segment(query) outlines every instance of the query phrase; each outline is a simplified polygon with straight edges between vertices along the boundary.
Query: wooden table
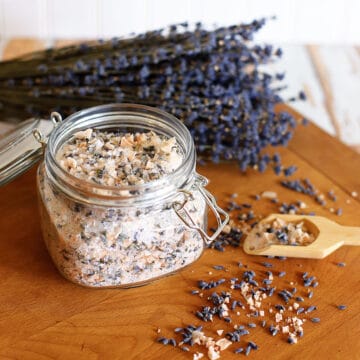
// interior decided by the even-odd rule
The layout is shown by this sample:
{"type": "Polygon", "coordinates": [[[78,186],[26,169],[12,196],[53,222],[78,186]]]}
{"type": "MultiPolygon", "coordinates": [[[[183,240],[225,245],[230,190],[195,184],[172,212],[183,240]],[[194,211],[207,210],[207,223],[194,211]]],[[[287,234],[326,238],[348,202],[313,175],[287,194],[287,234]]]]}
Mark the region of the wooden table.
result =
{"type": "MultiPolygon", "coordinates": [[[[190,324],[202,324],[193,314],[207,299],[189,293],[200,280],[239,277],[244,270],[237,265],[238,260],[256,272],[261,280],[266,269],[261,264],[264,259],[245,255],[241,249],[228,247],[224,253],[207,249],[200,260],[181,272],[143,287],[123,290],[119,289],[93,290],[80,287],[63,279],[52,264],[41,238],[35,187],[35,168],[6,186],[0,189],[0,298],[0,358],[13,359],[193,359],[191,355],[171,346],[164,346],[155,342],[158,336],[174,337],[173,328],[190,324]],[[213,265],[223,264],[229,272],[213,270],[213,265]]],[[[359,279],[360,247],[343,247],[324,260],[289,259],[285,260],[265,259],[273,265],[272,271],[275,275],[282,270],[288,274],[280,280],[276,275],[274,282],[279,288],[297,286],[299,296],[307,293],[302,286],[301,273],[306,271],[317,277],[319,284],[311,300],[306,298],[305,305],[315,304],[319,309],[305,318],[318,317],[322,320],[318,325],[307,321],[304,326],[305,336],[295,345],[287,345],[285,335],[271,336],[267,330],[258,326],[238,344],[234,344],[222,353],[223,359],[235,359],[242,355],[232,354],[233,350],[251,340],[259,344],[259,350],[251,353],[251,358],[294,359],[359,359],[360,350],[359,279]],[[339,304],[348,305],[345,311],[336,309],[339,304]],[[337,262],[346,262],[346,267],[336,266],[337,262]]],[[[328,200],[329,206],[344,209],[341,218],[319,205],[311,198],[282,188],[272,170],[262,174],[253,171],[243,174],[232,164],[209,165],[198,170],[212,181],[208,187],[224,206],[229,193],[239,193],[238,202],[252,202],[256,213],[265,215],[277,211],[278,206],[265,199],[255,202],[252,196],[266,190],[276,191],[281,201],[290,202],[301,200],[308,204],[309,209],[345,225],[360,226],[360,199],[351,197],[351,192],[360,193],[360,155],[311,124],[306,127],[299,127],[288,148],[280,150],[285,165],[296,164],[299,169],[291,178],[309,178],[322,193],[333,189],[339,199],[335,204],[328,200]]],[[[229,324],[217,319],[212,323],[202,323],[208,335],[219,337],[214,331],[219,329],[230,330],[234,324],[246,324],[250,321],[258,323],[258,319],[250,319],[242,312],[240,316],[232,315],[234,323],[229,324]]],[[[281,303],[275,295],[270,302],[281,303]]]]}

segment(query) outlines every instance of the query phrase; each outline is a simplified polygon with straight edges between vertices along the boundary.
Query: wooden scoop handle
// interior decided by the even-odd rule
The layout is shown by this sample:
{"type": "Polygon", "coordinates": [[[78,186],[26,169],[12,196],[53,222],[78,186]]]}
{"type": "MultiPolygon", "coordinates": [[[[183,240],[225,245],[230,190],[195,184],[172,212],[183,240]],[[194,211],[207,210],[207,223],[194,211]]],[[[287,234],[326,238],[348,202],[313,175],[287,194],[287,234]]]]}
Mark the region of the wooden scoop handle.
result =
{"type": "Polygon", "coordinates": [[[342,232],[341,237],[342,237],[344,241],[344,245],[348,245],[359,246],[360,244],[360,227],[356,227],[344,226],[342,228],[342,232]]]}

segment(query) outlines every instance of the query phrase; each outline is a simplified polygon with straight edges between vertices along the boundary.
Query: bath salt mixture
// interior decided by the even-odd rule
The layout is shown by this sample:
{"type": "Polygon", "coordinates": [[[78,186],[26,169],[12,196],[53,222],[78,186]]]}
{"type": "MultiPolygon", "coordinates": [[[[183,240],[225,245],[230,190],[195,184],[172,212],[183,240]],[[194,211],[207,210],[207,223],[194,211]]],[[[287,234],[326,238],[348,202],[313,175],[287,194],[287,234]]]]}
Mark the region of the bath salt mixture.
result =
{"type": "Polygon", "coordinates": [[[248,236],[248,240],[250,245],[250,249],[253,250],[261,249],[271,245],[271,244],[299,246],[305,246],[311,244],[315,239],[315,235],[311,233],[303,222],[293,223],[295,222],[287,222],[279,218],[277,218],[269,223],[260,223],[255,226],[253,231],[248,236]]]}
{"type": "MultiPolygon", "coordinates": [[[[55,263],[61,273],[71,281],[90,287],[123,286],[132,286],[173,272],[195,261],[203,253],[204,243],[198,232],[185,227],[172,208],[173,199],[146,206],[107,207],[78,203],[50,183],[42,165],[38,178],[41,197],[40,213],[43,218],[43,228],[44,240],[55,263]]],[[[91,129],[76,133],[61,146],[56,156],[57,161],[69,173],[83,180],[102,185],[120,187],[142,184],[157,180],[176,170],[183,162],[183,153],[175,138],[167,138],[154,132],[121,134],[91,129]]],[[[186,204],[186,208],[197,225],[204,228],[206,223],[206,206],[202,196],[193,184],[189,189],[193,195],[186,204]]]]}
{"type": "Polygon", "coordinates": [[[64,169],[72,175],[84,180],[107,186],[118,186],[137,185],[160,179],[163,175],[171,173],[179,167],[183,159],[183,153],[175,138],[168,138],[158,135],[151,131],[146,133],[129,133],[125,134],[110,132],[106,132],[94,129],[89,129],[78,132],[60,148],[57,154],[57,160],[64,169]]]}

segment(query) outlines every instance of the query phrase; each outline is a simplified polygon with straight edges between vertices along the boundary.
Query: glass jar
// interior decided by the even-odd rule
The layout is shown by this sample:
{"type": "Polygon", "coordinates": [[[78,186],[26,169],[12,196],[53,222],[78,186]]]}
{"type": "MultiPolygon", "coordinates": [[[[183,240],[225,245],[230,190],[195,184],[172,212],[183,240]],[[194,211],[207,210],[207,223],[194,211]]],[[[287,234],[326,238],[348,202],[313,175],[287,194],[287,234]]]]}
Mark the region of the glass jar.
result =
{"type": "Polygon", "coordinates": [[[37,181],[42,230],[45,243],[56,266],[63,276],[73,282],[88,287],[128,287],[140,285],[174,272],[192,263],[200,257],[204,249],[220,232],[228,221],[228,215],[216,205],[215,199],[204,188],[208,180],[196,173],[196,156],[194,144],[189,132],[183,124],[171,115],[157,109],[135,104],[111,104],[87,109],[74,114],[62,122],[59,113],[52,114],[53,121],[57,125],[48,138],[47,144],[41,133],[35,129],[34,134],[45,150],[44,161],[39,165],[37,181]],[[74,133],[88,128],[125,133],[152,131],[159,135],[175,137],[184,154],[181,165],[173,172],[153,181],[139,185],[116,187],[100,185],[74,177],[61,167],[56,158],[57,151],[74,133]],[[213,211],[218,223],[217,229],[212,236],[206,235],[207,227],[208,207],[213,211]]]}

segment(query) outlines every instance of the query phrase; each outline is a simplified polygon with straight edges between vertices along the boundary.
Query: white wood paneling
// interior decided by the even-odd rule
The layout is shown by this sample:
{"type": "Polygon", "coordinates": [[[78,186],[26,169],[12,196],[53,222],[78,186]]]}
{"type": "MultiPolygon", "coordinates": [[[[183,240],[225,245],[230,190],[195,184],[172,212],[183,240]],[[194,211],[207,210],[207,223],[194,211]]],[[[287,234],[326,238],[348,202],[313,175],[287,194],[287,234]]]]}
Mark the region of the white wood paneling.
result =
{"type": "Polygon", "coordinates": [[[103,0],[98,3],[99,29],[99,33],[101,37],[110,37],[129,34],[133,32],[145,32],[148,28],[146,23],[144,20],[146,17],[146,0],[132,0],[126,3],[126,4],[121,1],[115,0],[103,0]]]}
{"type": "Polygon", "coordinates": [[[262,41],[273,41],[285,43],[292,43],[296,35],[294,32],[295,23],[294,19],[296,15],[296,0],[278,0],[266,1],[261,4],[256,0],[249,5],[252,7],[251,14],[252,18],[256,18],[260,16],[270,18],[276,15],[276,19],[269,21],[265,27],[260,31],[256,37],[257,40],[262,41]]]}
{"type": "Polygon", "coordinates": [[[345,29],[343,37],[347,43],[351,43],[360,44],[360,23],[359,19],[360,13],[360,0],[355,0],[346,6],[345,12],[346,24],[341,24],[341,26],[345,25],[345,29]]]}
{"type": "Polygon", "coordinates": [[[350,145],[355,145],[360,143],[360,103],[359,99],[360,93],[360,55],[354,47],[332,46],[320,46],[311,50],[314,64],[318,70],[318,75],[323,87],[325,93],[327,110],[333,118],[337,125],[339,138],[350,145]]]}
{"type": "Polygon", "coordinates": [[[268,24],[259,35],[259,39],[272,42],[344,44],[360,44],[360,23],[358,19],[360,12],[360,0],[195,0],[0,0],[0,33],[3,37],[30,36],[69,38],[78,38],[104,36],[119,36],[164,26],[176,22],[188,21],[192,22],[201,21],[207,24],[214,24],[223,25],[237,23],[263,17],[277,15],[277,20],[268,24]]]}
{"type": "Polygon", "coordinates": [[[5,27],[5,18],[4,1],[2,0],[0,0],[0,40],[2,40],[3,39],[5,34],[4,35],[5,27]]]}
{"type": "Polygon", "coordinates": [[[147,30],[148,29],[155,29],[161,27],[166,26],[173,23],[178,23],[186,21],[191,19],[191,8],[197,3],[201,4],[201,1],[182,0],[181,6],[174,6],[174,2],[166,0],[155,0],[151,2],[145,0],[145,11],[146,15],[145,20],[147,30]],[[166,16],[161,15],[166,13],[166,16]]]}
{"type": "Polygon", "coordinates": [[[307,101],[298,101],[290,104],[296,109],[314,122],[324,130],[333,135],[337,134],[325,106],[325,96],[317,75],[316,71],[310,58],[306,47],[299,45],[288,45],[284,44],[279,46],[283,49],[283,55],[281,59],[275,63],[270,65],[270,73],[280,72],[281,73],[285,72],[286,77],[283,82],[288,86],[280,94],[286,99],[297,96],[300,90],[304,90],[307,96],[307,101]]]}
{"type": "MultiPolygon", "coordinates": [[[[329,43],[333,44],[340,43],[348,43],[350,39],[347,38],[345,34],[347,32],[348,20],[345,16],[345,11],[347,7],[351,7],[356,0],[352,1],[346,0],[341,1],[333,0],[326,1],[326,0],[303,0],[295,2],[294,27],[294,33],[292,39],[295,42],[310,43],[329,43]]],[[[360,40],[359,36],[360,34],[354,34],[354,39],[360,40]]]]}
{"type": "MultiPolygon", "coordinates": [[[[201,21],[209,25],[215,24],[219,25],[239,23],[239,18],[242,21],[250,21],[254,19],[251,13],[251,0],[228,0],[216,1],[199,0],[195,1],[192,1],[189,9],[189,21],[192,22],[201,21]]],[[[176,11],[174,7],[172,11],[176,11]]],[[[161,11],[161,9],[157,9],[157,11],[161,11]]]]}
{"type": "Polygon", "coordinates": [[[5,40],[4,40],[0,38],[0,59],[2,59],[4,46],[5,46],[5,40]]]}
{"type": "Polygon", "coordinates": [[[99,35],[97,0],[48,0],[47,3],[48,10],[47,15],[49,34],[51,38],[71,38],[75,37],[80,38],[85,38],[98,37],[99,35]]]}
{"type": "Polygon", "coordinates": [[[42,14],[41,9],[43,2],[38,0],[27,1],[11,0],[1,0],[2,3],[0,7],[4,13],[2,15],[3,19],[1,32],[5,38],[16,36],[37,37],[41,35],[41,29],[45,18],[40,15],[42,14]]]}

